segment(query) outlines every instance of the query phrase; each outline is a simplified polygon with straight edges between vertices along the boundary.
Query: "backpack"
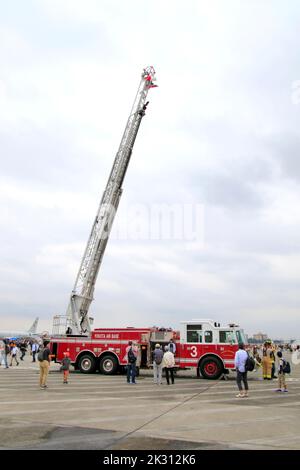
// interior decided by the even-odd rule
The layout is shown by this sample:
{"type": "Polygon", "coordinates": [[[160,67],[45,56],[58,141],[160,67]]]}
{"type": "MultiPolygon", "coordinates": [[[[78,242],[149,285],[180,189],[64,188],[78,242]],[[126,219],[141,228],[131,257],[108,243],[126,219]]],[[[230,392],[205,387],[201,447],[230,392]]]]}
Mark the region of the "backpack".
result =
{"type": "Polygon", "coordinates": [[[292,371],[291,370],[290,363],[287,361],[283,360],[283,373],[288,374],[292,371]]]}
{"type": "Polygon", "coordinates": [[[131,364],[135,363],[137,358],[136,357],[132,349],[132,347],[131,347],[128,352],[128,362],[131,364]]]}
{"type": "Polygon", "coordinates": [[[162,362],[163,357],[163,353],[160,349],[159,352],[160,350],[161,354],[155,354],[154,352],[154,360],[156,364],[156,365],[160,365],[162,362]]]}
{"type": "Polygon", "coordinates": [[[255,367],[255,361],[248,353],[247,361],[246,359],[245,366],[245,370],[248,371],[253,371],[255,367]]]}
{"type": "Polygon", "coordinates": [[[45,348],[40,348],[40,350],[39,350],[37,358],[38,358],[38,361],[42,362],[44,359],[44,352],[45,348]]]}

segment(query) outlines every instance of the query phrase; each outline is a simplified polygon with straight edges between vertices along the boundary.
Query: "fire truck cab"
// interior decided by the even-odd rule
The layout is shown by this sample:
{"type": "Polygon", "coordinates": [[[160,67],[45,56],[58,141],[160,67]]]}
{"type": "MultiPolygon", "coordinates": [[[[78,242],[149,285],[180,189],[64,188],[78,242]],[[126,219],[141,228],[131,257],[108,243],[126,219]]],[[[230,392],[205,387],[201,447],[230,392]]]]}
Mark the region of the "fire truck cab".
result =
{"type": "Polygon", "coordinates": [[[224,372],[226,373],[230,369],[234,369],[234,359],[239,343],[246,343],[244,332],[238,325],[232,323],[227,326],[223,326],[211,319],[201,319],[181,322],[179,352],[176,360],[181,368],[185,367],[197,367],[197,375],[209,379],[218,379],[224,372]]]}

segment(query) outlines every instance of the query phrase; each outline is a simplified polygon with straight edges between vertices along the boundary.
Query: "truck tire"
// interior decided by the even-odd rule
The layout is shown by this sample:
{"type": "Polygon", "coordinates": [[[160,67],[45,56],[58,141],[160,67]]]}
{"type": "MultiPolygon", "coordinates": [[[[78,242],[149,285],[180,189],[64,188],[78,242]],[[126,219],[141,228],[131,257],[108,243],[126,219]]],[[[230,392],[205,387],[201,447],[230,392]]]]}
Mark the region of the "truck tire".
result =
{"type": "Polygon", "coordinates": [[[108,375],[112,375],[116,374],[117,371],[119,366],[117,358],[114,356],[109,354],[105,354],[105,355],[101,357],[99,367],[100,372],[103,374],[108,375]]]}
{"type": "Polygon", "coordinates": [[[86,374],[95,372],[96,366],[96,361],[94,357],[90,354],[86,354],[82,356],[81,356],[78,362],[78,367],[81,372],[86,374]]]}
{"type": "Polygon", "coordinates": [[[203,378],[208,379],[215,380],[219,378],[224,372],[224,368],[222,363],[221,360],[214,356],[207,356],[200,362],[199,369],[201,374],[203,378]]]}

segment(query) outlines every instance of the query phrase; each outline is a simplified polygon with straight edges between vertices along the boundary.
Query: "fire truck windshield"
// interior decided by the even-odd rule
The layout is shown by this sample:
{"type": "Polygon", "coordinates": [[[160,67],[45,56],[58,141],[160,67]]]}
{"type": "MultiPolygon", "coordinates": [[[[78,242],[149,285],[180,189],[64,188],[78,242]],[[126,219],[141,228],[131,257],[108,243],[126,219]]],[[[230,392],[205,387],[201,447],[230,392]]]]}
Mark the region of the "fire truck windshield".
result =
{"type": "Polygon", "coordinates": [[[236,333],[237,338],[238,342],[238,343],[242,343],[245,344],[246,342],[246,340],[243,330],[237,330],[236,333]]]}

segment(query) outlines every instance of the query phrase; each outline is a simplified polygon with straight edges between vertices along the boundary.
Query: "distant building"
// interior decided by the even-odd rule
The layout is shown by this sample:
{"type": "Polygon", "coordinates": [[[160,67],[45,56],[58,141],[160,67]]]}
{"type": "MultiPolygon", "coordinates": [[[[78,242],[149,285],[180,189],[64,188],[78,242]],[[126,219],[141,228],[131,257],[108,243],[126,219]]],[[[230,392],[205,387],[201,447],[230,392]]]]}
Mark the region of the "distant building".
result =
{"type": "Polygon", "coordinates": [[[274,344],[281,345],[289,342],[287,341],[286,341],[283,339],[274,339],[273,342],[274,344]]]}
{"type": "Polygon", "coordinates": [[[256,334],[253,334],[253,339],[258,342],[262,342],[262,343],[266,341],[268,339],[268,335],[267,335],[263,333],[260,332],[256,334]]]}

